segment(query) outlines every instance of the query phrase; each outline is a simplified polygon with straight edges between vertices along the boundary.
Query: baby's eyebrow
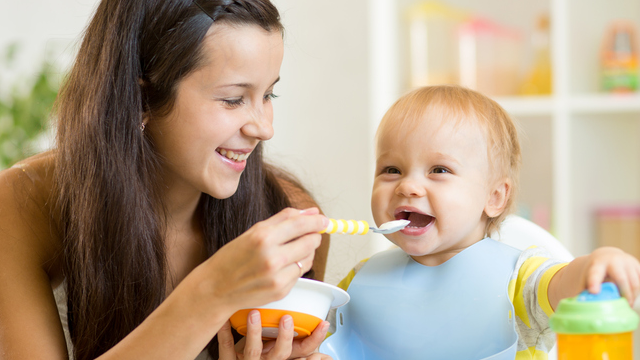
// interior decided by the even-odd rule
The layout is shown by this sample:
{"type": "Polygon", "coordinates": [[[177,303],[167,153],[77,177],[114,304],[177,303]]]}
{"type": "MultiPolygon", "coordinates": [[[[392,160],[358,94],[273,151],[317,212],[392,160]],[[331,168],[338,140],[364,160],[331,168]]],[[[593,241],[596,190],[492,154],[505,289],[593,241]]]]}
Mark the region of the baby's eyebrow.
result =
{"type": "Polygon", "coordinates": [[[436,156],[439,160],[443,160],[456,163],[456,164],[461,165],[460,161],[459,161],[454,157],[450,155],[444,153],[438,152],[436,152],[436,156]]]}

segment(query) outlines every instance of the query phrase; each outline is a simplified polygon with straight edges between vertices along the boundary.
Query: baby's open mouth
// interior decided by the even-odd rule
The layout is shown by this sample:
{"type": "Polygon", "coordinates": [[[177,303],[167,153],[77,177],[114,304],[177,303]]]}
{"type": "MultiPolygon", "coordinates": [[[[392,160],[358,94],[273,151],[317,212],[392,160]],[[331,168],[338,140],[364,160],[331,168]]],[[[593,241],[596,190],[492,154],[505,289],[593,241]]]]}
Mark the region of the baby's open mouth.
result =
{"type": "Polygon", "coordinates": [[[239,162],[246,160],[249,157],[250,153],[243,153],[245,154],[238,153],[234,153],[234,151],[217,148],[216,151],[223,156],[224,156],[229,159],[234,161],[239,162]]]}
{"type": "Polygon", "coordinates": [[[417,228],[424,227],[430,224],[430,223],[436,219],[432,216],[415,212],[402,211],[395,215],[396,220],[404,219],[412,222],[406,227],[413,227],[417,228]]]}

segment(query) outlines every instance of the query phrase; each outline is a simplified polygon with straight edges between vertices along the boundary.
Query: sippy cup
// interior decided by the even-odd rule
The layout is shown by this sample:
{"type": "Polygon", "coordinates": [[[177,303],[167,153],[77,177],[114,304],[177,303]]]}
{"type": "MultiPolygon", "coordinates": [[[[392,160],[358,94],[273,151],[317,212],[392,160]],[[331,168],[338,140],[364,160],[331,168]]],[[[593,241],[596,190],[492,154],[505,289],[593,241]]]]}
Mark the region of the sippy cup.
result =
{"type": "Polygon", "coordinates": [[[627,300],[621,297],[615,283],[604,283],[599,294],[594,295],[585,290],[576,297],[561,300],[555,313],[550,319],[550,327],[557,335],[558,360],[632,360],[633,356],[632,343],[632,333],[638,326],[639,317],[628,304],[627,300]]]}

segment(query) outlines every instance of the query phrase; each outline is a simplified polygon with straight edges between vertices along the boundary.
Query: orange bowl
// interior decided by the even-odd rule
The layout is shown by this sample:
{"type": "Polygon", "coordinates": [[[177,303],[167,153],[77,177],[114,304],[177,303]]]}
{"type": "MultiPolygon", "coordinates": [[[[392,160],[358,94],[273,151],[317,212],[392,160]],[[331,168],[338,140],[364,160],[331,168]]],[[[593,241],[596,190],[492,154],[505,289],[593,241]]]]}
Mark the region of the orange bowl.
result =
{"type": "Polygon", "coordinates": [[[261,318],[263,339],[273,339],[277,337],[279,324],[281,317],[288,314],[293,318],[294,326],[294,338],[299,339],[309,336],[326,317],[330,309],[339,307],[349,302],[349,295],[342,289],[326,283],[310,279],[300,278],[287,296],[282,299],[256,308],[242,309],[233,314],[230,320],[232,327],[242,335],[247,335],[247,318],[250,311],[255,309],[260,312],[261,318]]]}

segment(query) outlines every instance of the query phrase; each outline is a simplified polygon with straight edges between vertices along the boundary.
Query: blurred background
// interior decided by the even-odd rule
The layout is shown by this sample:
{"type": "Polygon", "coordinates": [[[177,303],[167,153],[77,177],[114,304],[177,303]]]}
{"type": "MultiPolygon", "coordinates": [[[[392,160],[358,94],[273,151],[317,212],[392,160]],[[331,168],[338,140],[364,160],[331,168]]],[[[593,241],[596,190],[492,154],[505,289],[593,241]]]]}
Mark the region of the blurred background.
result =
{"type": "MultiPolygon", "coordinates": [[[[368,201],[373,177],[373,137],[378,121],[396,98],[416,86],[443,83],[458,83],[479,90],[496,99],[517,121],[521,130],[524,160],[518,214],[549,230],[577,257],[600,245],[616,245],[640,257],[640,97],[638,90],[638,32],[640,25],[640,0],[540,0],[442,0],[438,2],[410,0],[275,0],[285,25],[285,56],[275,102],[275,136],[267,145],[268,159],[297,175],[317,199],[326,215],[336,218],[372,220],[368,201]]],[[[0,6],[0,168],[6,167],[23,157],[50,147],[53,135],[47,116],[60,82],[74,57],[81,34],[98,0],[3,0],[0,6]]],[[[333,236],[326,281],[336,284],[356,262],[390,246],[383,237],[371,236],[333,236]]]]}

